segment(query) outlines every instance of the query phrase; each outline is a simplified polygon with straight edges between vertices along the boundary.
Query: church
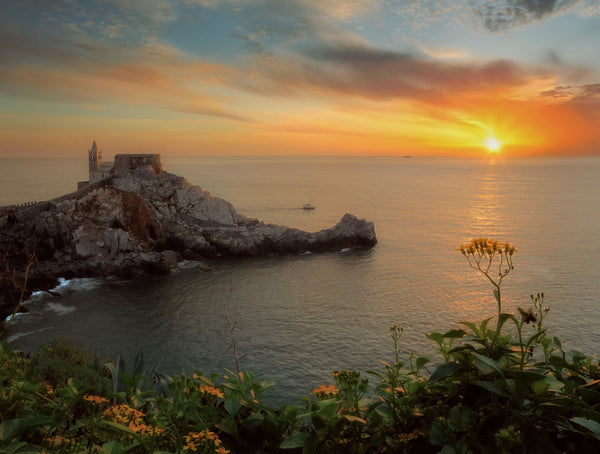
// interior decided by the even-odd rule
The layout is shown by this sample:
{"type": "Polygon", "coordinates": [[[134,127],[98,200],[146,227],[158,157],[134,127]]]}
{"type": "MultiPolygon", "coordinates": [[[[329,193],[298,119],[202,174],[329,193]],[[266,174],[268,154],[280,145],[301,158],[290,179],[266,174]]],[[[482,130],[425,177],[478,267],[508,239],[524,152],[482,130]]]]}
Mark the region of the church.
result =
{"type": "Polygon", "coordinates": [[[89,173],[89,181],[78,181],[78,190],[88,185],[96,183],[104,179],[114,175],[122,175],[133,169],[143,166],[151,166],[156,173],[162,172],[162,166],[160,154],[116,154],[114,162],[102,162],[102,150],[100,150],[94,140],[92,146],[88,151],[89,173]]]}

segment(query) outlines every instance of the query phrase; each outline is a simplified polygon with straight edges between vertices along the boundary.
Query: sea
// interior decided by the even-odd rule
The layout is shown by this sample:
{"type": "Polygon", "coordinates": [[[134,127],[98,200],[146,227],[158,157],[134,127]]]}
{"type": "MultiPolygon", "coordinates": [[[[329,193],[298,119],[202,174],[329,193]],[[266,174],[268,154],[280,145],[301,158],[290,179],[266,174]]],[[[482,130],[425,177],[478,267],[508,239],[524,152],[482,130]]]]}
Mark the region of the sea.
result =
{"type": "MultiPolygon", "coordinates": [[[[382,361],[393,361],[393,348],[389,328],[393,323],[403,328],[401,346],[406,359],[412,353],[440,360],[425,333],[459,328],[461,321],[480,321],[496,314],[497,309],[491,286],[482,275],[469,267],[457,247],[473,238],[486,237],[515,245],[514,268],[503,280],[503,312],[517,313],[517,307],[532,307],[530,295],[544,292],[549,334],[560,337],[566,350],[595,354],[600,348],[600,157],[504,159],[500,156],[466,159],[407,157],[174,157],[162,156],[163,168],[232,203],[241,214],[267,222],[315,232],[335,225],[346,212],[374,222],[378,243],[373,249],[281,256],[212,259],[201,262],[184,261],[170,275],[129,281],[114,278],[62,280],[54,295],[36,292],[24,305],[30,312],[18,316],[8,331],[9,339],[18,350],[35,351],[41,343],[66,335],[96,353],[122,354],[130,365],[139,349],[143,349],[147,367],[168,375],[197,371],[222,375],[235,369],[234,339],[241,367],[261,380],[276,382],[266,397],[276,403],[297,403],[321,383],[332,383],[332,371],[346,369],[382,371],[382,361]],[[316,210],[302,210],[304,203],[315,205],[316,210]]],[[[59,158],[0,158],[0,205],[46,200],[75,190],[77,181],[87,179],[87,159],[59,158]]]]}

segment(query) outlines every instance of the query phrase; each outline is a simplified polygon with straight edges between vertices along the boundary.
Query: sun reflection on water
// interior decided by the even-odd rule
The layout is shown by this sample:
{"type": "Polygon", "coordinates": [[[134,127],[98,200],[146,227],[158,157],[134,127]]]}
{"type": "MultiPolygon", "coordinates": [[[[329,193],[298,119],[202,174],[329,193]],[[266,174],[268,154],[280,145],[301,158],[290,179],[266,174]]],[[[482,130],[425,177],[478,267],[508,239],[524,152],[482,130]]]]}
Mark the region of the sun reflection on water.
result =
{"type": "Polygon", "coordinates": [[[504,198],[501,191],[497,173],[493,169],[489,169],[486,174],[482,176],[479,191],[474,196],[471,202],[470,213],[470,220],[467,225],[474,236],[497,236],[503,234],[504,230],[502,226],[502,208],[504,204],[504,198]]]}

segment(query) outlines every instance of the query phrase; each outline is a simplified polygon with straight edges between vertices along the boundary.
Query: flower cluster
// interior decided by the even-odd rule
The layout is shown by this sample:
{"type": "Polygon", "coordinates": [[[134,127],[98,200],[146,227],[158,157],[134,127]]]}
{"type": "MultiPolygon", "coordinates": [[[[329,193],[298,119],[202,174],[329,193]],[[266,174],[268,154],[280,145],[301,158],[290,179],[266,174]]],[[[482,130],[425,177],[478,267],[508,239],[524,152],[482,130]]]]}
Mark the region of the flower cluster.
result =
{"type": "Polygon", "coordinates": [[[144,421],[145,414],[128,406],[129,405],[122,404],[114,406],[107,409],[103,412],[103,416],[107,419],[112,421],[118,423],[125,425],[132,423],[136,425],[142,425],[144,421]]]}
{"type": "Polygon", "coordinates": [[[199,453],[205,453],[226,454],[230,451],[221,446],[221,441],[217,434],[207,429],[202,432],[190,432],[185,438],[186,445],[183,448],[184,451],[199,453]]]}
{"type": "Polygon", "coordinates": [[[341,390],[334,385],[333,384],[327,385],[322,384],[311,392],[320,400],[324,400],[336,397],[340,394],[341,390]]]}
{"type": "Polygon", "coordinates": [[[137,424],[132,422],[128,424],[128,428],[137,434],[143,437],[161,437],[164,433],[164,429],[158,428],[154,426],[150,425],[142,424],[137,424]]]}
{"type": "Polygon", "coordinates": [[[99,396],[93,395],[88,394],[83,397],[84,400],[92,403],[97,405],[101,405],[109,403],[109,400],[99,396]]]}
{"type": "Polygon", "coordinates": [[[41,390],[42,394],[47,397],[51,397],[54,395],[54,391],[53,387],[49,384],[45,384],[43,388],[41,390]]]}
{"type": "Polygon", "coordinates": [[[51,447],[56,448],[63,447],[69,447],[74,445],[75,444],[75,440],[59,435],[55,435],[55,436],[44,439],[44,442],[51,447]]]}
{"type": "Polygon", "coordinates": [[[512,256],[517,250],[509,243],[501,243],[495,240],[491,240],[487,238],[479,238],[470,241],[469,243],[461,245],[459,249],[463,255],[476,255],[480,257],[484,256],[490,259],[496,254],[504,254],[507,256],[512,256]]]}
{"type": "Polygon", "coordinates": [[[514,268],[512,262],[512,257],[517,250],[509,243],[501,243],[497,241],[486,238],[473,239],[468,243],[460,246],[459,249],[467,259],[470,267],[482,273],[498,290],[504,277],[514,268]]]}
{"type": "Polygon", "coordinates": [[[211,396],[213,396],[219,398],[224,398],[224,395],[222,391],[221,391],[217,388],[213,386],[205,385],[201,385],[198,389],[199,392],[206,395],[211,396]]]}

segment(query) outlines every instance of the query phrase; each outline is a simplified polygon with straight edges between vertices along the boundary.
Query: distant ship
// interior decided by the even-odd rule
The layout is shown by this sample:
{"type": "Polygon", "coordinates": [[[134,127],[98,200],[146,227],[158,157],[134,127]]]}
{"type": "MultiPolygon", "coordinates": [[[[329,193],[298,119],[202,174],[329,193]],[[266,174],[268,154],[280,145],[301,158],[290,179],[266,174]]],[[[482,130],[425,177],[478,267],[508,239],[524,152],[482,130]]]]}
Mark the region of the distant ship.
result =
{"type": "Polygon", "coordinates": [[[403,158],[412,158],[412,156],[410,155],[404,155],[403,158]]]}
{"type": "Polygon", "coordinates": [[[306,203],[308,204],[304,204],[302,208],[304,209],[302,210],[314,210],[315,208],[316,207],[311,204],[312,203],[306,203]]]}

